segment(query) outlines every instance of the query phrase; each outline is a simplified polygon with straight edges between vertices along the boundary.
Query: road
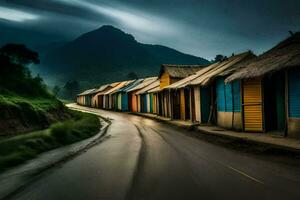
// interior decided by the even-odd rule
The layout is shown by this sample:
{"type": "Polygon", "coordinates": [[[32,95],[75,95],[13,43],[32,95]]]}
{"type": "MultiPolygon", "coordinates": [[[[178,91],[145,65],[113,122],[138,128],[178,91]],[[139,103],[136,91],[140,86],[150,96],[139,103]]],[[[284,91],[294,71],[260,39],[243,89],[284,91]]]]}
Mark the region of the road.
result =
{"type": "Polygon", "coordinates": [[[39,200],[56,199],[85,199],[114,200],[129,199],[146,200],[151,199],[155,200],[180,199],[188,200],[199,199],[273,199],[300,199],[300,171],[299,166],[295,166],[262,158],[261,156],[244,153],[186,135],[185,130],[146,118],[129,114],[106,111],[88,108],[83,108],[90,111],[112,119],[112,123],[108,130],[107,135],[104,141],[60,166],[50,170],[11,199],[35,199],[39,200]]]}

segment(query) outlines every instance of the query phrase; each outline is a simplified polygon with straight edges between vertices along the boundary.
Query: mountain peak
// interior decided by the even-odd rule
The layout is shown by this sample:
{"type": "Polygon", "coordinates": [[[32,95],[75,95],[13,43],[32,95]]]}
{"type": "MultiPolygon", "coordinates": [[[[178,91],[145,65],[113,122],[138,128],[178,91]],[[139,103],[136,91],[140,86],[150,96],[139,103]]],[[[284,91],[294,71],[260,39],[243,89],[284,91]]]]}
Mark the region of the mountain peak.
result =
{"type": "Polygon", "coordinates": [[[106,42],[102,40],[115,41],[132,41],[136,42],[135,38],[130,34],[125,33],[125,32],[111,25],[104,25],[97,29],[86,33],[77,38],[75,41],[82,41],[86,42],[86,40],[92,40],[97,43],[97,41],[106,42]]]}
{"type": "Polygon", "coordinates": [[[98,31],[116,31],[123,32],[123,31],[111,25],[104,25],[95,30],[98,31]]]}
{"type": "Polygon", "coordinates": [[[100,84],[115,81],[126,80],[128,74],[133,72],[140,77],[149,76],[155,76],[159,71],[160,65],[164,63],[175,64],[193,64],[202,65],[210,63],[206,60],[195,56],[185,54],[167,47],[159,45],[151,45],[140,43],[135,40],[133,36],[119,29],[109,25],[105,25],[95,30],[86,33],[71,42],[67,43],[60,48],[54,49],[48,52],[43,61],[44,65],[55,74],[63,74],[67,77],[66,80],[73,79],[87,83],[94,84],[100,84]]]}

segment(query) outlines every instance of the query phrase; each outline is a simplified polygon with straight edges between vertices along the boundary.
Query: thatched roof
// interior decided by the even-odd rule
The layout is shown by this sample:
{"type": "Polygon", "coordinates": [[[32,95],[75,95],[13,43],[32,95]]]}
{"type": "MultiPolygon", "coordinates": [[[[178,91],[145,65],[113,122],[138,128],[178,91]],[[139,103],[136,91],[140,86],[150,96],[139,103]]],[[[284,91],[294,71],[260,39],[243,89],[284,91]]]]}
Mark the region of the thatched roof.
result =
{"type": "Polygon", "coordinates": [[[212,65],[216,65],[211,70],[206,73],[205,73],[191,81],[189,85],[197,85],[206,86],[212,82],[216,77],[220,76],[224,76],[234,72],[234,71],[243,67],[243,63],[253,59],[255,56],[252,52],[248,51],[246,52],[232,56],[220,62],[214,64],[212,65]]]}
{"type": "Polygon", "coordinates": [[[300,31],[280,43],[268,51],[259,56],[251,62],[244,68],[238,71],[227,78],[225,82],[230,82],[239,79],[252,78],[257,77],[261,77],[267,74],[275,72],[285,68],[294,67],[300,67],[300,31]]]}
{"type": "Polygon", "coordinates": [[[215,63],[198,71],[194,74],[178,81],[162,89],[177,89],[182,88],[190,84],[191,82],[192,81],[198,77],[206,73],[212,69],[217,66],[217,63],[215,63]]]}
{"type": "Polygon", "coordinates": [[[169,74],[172,78],[184,78],[191,75],[195,73],[204,67],[206,66],[200,65],[179,65],[163,64],[160,71],[159,78],[165,72],[169,74]]]}
{"type": "Polygon", "coordinates": [[[151,77],[143,79],[143,81],[139,84],[129,89],[128,92],[133,92],[131,91],[139,90],[147,86],[152,83],[158,79],[158,77],[151,77]]]}

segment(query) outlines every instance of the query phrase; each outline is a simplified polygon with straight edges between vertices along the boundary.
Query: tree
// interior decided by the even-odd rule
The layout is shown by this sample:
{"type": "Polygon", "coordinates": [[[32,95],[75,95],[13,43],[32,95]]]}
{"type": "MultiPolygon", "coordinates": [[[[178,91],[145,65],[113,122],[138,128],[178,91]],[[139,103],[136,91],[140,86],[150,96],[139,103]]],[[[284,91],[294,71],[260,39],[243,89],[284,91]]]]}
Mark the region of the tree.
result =
{"type": "Polygon", "coordinates": [[[64,90],[66,91],[68,99],[69,98],[73,98],[71,99],[75,98],[76,95],[79,90],[79,85],[78,81],[74,80],[75,81],[68,81],[64,86],[64,90]]]}
{"type": "Polygon", "coordinates": [[[25,66],[32,63],[37,64],[41,63],[40,62],[38,53],[31,50],[26,47],[25,45],[21,44],[7,44],[0,49],[0,54],[9,58],[11,62],[20,65],[25,66]]]}
{"type": "Polygon", "coordinates": [[[227,58],[227,57],[220,54],[216,55],[214,60],[212,61],[214,62],[218,62],[222,61],[227,58]]]}
{"type": "Polygon", "coordinates": [[[52,90],[53,95],[57,97],[57,96],[59,93],[61,89],[58,85],[55,85],[52,90]]]}
{"type": "Polygon", "coordinates": [[[134,79],[138,79],[138,77],[136,73],[132,72],[131,72],[127,74],[127,78],[133,80],[134,79]]]}
{"type": "Polygon", "coordinates": [[[32,76],[27,66],[31,64],[39,64],[40,60],[39,59],[38,53],[33,51],[29,49],[24,45],[20,44],[8,44],[0,48],[0,86],[2,89],[12,91],[23,95],[40,96],[50,96],[46,89],[46,87],[43,83],[43,81],[38,74],[37,78],[32,76]]]}

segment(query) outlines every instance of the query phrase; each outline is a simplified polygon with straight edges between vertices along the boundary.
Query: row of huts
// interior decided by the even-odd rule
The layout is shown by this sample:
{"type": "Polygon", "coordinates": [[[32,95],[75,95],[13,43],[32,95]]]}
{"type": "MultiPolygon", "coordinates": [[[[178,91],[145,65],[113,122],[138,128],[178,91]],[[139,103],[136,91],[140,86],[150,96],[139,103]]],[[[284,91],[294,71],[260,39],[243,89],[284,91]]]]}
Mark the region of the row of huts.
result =
{"type": "Polygon", "coordinates": [[[158,77],[154,77],[120,82],[104,85],[97,89],[88,90],[78,95],[77,104],[104,109],[136,112],[151,113],[176,120],[188,120],[197,124],[212,124],[229,129],[248,132],[270,132],[284,136],[300,137],[300,33],[296,33],[291,36],[260,56],[256,56],[250,51],[235,55],[208,66],[184,65],[162,65],[158,77]]]}

